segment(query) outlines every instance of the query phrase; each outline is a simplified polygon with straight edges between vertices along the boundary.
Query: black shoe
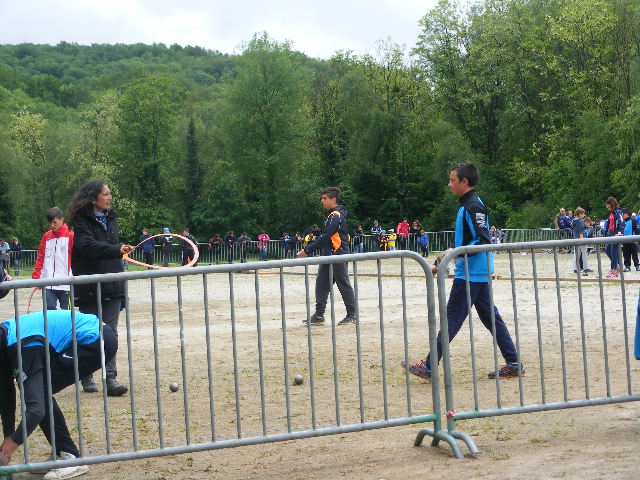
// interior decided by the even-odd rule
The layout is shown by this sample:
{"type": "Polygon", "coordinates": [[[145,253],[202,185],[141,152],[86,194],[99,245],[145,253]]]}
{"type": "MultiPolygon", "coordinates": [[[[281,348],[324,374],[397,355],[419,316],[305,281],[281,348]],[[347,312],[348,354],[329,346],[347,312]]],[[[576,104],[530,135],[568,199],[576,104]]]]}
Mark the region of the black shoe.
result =
{"type": "Polygon", "coordinates": [[[303,320],[303,323],[318,324],[323,324],[325,320],[324,315],[320,314],[314,313],[310,318],[303,320]]]}
{"type": "Polygon", "coordinates": [[[90,393],[94,393],[98,392],[98,388],[92,376],[88,376],[90,377],[83,378],[81,381],[84,393],[85,392],[90,393]]]}
{"type": "Polygon", "coordinates": [[[352,315],[348,315],[343,319],[338,322],[338,325],[344,325],[354,323],[356,323],[356,317],[352,315]]]}
{"type": "Polygon", "coordinates": [[[115,396],[119,397],[127,393],[129,388],[123,385],[119,384],[115,378],[109,378],[106,380],[107,386],[107,396],[115,396]]]}

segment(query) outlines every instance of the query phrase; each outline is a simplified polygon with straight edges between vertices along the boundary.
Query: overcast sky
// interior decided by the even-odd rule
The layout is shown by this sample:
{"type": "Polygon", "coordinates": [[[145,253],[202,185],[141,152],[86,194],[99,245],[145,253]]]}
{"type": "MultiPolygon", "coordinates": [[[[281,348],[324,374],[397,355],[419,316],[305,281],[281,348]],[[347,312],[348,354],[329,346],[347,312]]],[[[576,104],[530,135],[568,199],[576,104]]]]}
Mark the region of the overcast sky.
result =
{"type": "Polygon", "coordinates": [[[436,4],[438,0],[327,0],[319,1],[297,0],[192,0],[188,1],[172,0],[0,0],[0,44],[30,43],[53,44],[64,41],[82,44],[101,43],[154,43],[196,45],[226,53],[239,52],[241,43],[251,39],[254,33],[265,31],[275,40],[292,40],[294,49],[302,51],[311,57],[328,58],[337,50],[352,50],[355,54],[375,53],[375,41],[390,37],[395,43],[404,44],[409,49],[415,46],[419,32],[418,21],[436,4]]]}

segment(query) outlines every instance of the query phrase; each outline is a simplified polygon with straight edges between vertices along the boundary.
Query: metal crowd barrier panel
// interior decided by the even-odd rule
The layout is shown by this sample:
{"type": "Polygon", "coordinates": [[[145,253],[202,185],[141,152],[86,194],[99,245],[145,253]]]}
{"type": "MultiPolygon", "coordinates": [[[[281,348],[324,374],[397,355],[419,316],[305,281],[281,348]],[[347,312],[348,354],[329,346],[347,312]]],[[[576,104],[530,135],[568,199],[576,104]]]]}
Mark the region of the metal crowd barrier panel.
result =
{"type": "MultiPolygon", "coordinates": [[[[56,395],[63,406],[75,402],[75,422],[67,415],[71,430],[76,432],[81,458],[38,462],[50,453],[28,438],[13,459],[24,463],[0,468],[0,476],[19,472],[153,457],[432,422],[435,428],[421,431],[434,437],[433,445],[444,439],[459,458],[464,457],[454,438],[442,429],[438,378],[424,388],[411,384],[409,372],[398,364],[408,361],[412,352],[435,346],[436,315],[434,283],[429,264],[416,253],[408,251],[375,253],[132,272],[40,280],[2,282],[0,289],[13,289],[13,311],[16,319],[24,310],[30,288],[64,284],[71,285],[71,299],[78,284],[96,284],[98,300],[104,284],[115,281],[125,281],[125,308],[120,320],[119,381],[130,385],[129,396],[113,398],[105,394],[105,371],[102,375],[102,395],[82,393],[75,359],[75,386],[56,395]],[[329,282],[332,286],[333,264],[346,262],[350,265],[358,322],[337,326],[342,307],[330,286],[326,328],[300,322],[313,312],[312,282],[317,267],[330,264],[329,282]],[[303,375],[302,386],[291,382],[295,373],[303,375]],[[178,382],[181,394],[170,391],[169,382],[178,382]]],[[[23,398],[18,404],[24,418],[25,406],[23,398]]]]}
{"type": "Polygon", "coordinates": [[[570,240],[459,247],[447,253],[438,267],[438,289],[441,335],[443,339],[448,339],[446,272],[449,263],[462,260],[468,279],[469,257],[482,252],[503,252],[509,254],[500,256],[487,255],[487,264],[495,261],[495,273],[488,278],[490,309],[489,335],[475,335],[477,313],[472,311],[470,282],[466,281],[466,292],[468,331],[463,327],[452,344],[442,340],[442,355],[448,432],[453,437],[463,439],[472,452],[477,451],[472,439],[456,429],[456,422],[461,420],[636,401],[640,400],[640,392],[637,385],[639,367],[630,364],[628,310],[635,312],[637,289],[640,278],[636,273],[620,271],[618,278],[605,278],[609,269],[609,259],[597,248],[589,256],[594,269],[585,273],[578,268],[574,273],[573,255],[557,255],[560,248],[599,247],[611,246],[618,249],[620,267],[623,259],[621,244],[640,242],[640,236],[570,240]],[[496,373],[500,368],[498,344],[496,340],[496,316],[498,312],[515,335],[515,346],[518,353],[518,362],[523,368],[515,378],[487,378],[486,363],[496,373]],[[536,251],[551,250],[553,255],[538,256],[536,251]]]}

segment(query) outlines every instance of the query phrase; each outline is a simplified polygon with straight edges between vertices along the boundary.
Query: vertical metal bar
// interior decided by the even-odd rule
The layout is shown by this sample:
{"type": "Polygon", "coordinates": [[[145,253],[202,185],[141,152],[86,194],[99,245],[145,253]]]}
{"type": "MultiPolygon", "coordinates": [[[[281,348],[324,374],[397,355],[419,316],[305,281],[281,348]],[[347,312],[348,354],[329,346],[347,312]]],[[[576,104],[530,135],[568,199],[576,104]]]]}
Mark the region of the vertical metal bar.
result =
{"type": "Polygon", "coordinates": [[[380,323],[379,321],[380,334],[381,356],[381,365],[383,390],[384,416],[386,421],[388,418],[388,399],[387,388],[386,369],[385,346],[384,323],[383,296],[382,285],[381,260],[377,258],[377,276],[378,284],[380,323]]]}
{"type": "MultiPolygon", "coordinates": [[[[20,320],[18,304],[18,289],[14,289],[14,316],[16,324],[16,339],[18,367],[18,383],[20,392],[24,392],[24,378],[22,356],[22,348],[21,335],[20,320]]],[[[23,444],[24,458],[24,462],[29,464],[29,446],[26,422],[25,419],[26,405],[24,395],[20,394],[21,424],[24,442],[23,444]]],[[[45,291],[43,286],[42,293],[44,298],[45,291]]]]}
{"type": "MultiPolygon", "coordinates": [[[[565,402],[568,401],[567,371],[566,366],[566,360],[563,319],[562,302],[560,287],[560,277],[557,253],[557,248],[553,249],[554,258],[555,278],[557,298],[560,342],[561,362],[562,371],[563,393],[563,398],[565,402]]],[[[581,275],[581,272],[578,266],[577,271],[578,279],[581,275]]]]}
{"type": "MultiPolygon", "coordinates": [[[[359,291],[358,278],[357,261],[353,261],[354,283],[354,288],[356,312],[356,344],[357,356],[358,378],[359,400],[360,419],[361,423],[365,423],[364,395],[363,378],[362,365],[361,342],[360,313],[359,308],[359,291]]],[[[406,342],[405,345],[405,361],[407,361],[406,356],[406,342]]],[[[410,411],[410,403],[409,405],[409,413],[410,411]]],[[[405,343],[406,341],[406,334],[405,336],[405,343]]]]}
{"type": "Polygon", "coordinates": [[[474,334],[472,316],[472,309],[473,305],[471,299],[469,276],[468,255],[464,254],[465,279],[465,283],[467,302],[469,322],[470,340],[470,347],[471,357],[473,394],[474,402],[474,409],[479,410],[478,390],[476,372],[477,371],[474,334]]]}
{"type": "Polygon", "coordinates": [[[102,297],[101,284],[99,281],[96,285],[97,306],[99,322],[100,338],[101,349],[102,369],[103,402],[104,407],[105,437],[107,450],[107,454],[111,454],[110,428],[106,378],[106,371],[104,351],[104,333],[103,328],[104,322],[102,304],[102,297]]]}
{"type": "Polygon", "coordinates": [[[266,410],[265,393],[264,370],[263,348],[262,339],[260,302],[259,272],[256,268],[254,275],[256,311],[256,327],[257,331],[258,353],[259,378],[260,386],[261,415],[262,419],[262,429],[263,435],[267,436],[267,425],[266,410]]]}
{"type": "Polygon", "coordinates": [[[288,360],[287,337],[285,306],[284,281],[283,268],[281,267],[279,271],[280,289],[281,313],[282,336],[284,369],[284,381],[285,391],[286,409],[287,431],[291,433],[291,408],[290,403],[289,380],[289,365],[288,360]]]}
{"type": "Polygon", "coordinates": [[[43,294],[43,312],[44,334],[45,373],[45,377],[48,391],[47,406],[49,414],[50,441],[53,455],[55,459],[56,449],[56,438],[54,426],[53,405],[53,398],[51,376],[51,368],[49,338],[49,332],[48,317],[46,305],[46,296],[43,294]]]}
{"type": "Polygon", "coordinates": [[[488,275],[488,285],[490,305],[490,313],[493,349],[495,371],[496,393],[497,407],[501,408],[502,405],[501,400],[501,391],[499,370],[498,355],[497,338],[495,320],[495,307],[493,294],[491,260],[491,252],[486,252],[486,260],[488,275]]]}
{"type": "Polygon", "coordinates": [[[545,377],[544,372],[544,361],[542,343],[542,332],[540,308],[540,303],[538,285],[537,267],[535,250],[531,248],[531,255],[533,274],[534,291],[536,307],[536,317],[537,335],[539,359],[541,393],[541,402],[546,405],[545,377]]]}
{"type": "MultiPolygon", "coordinates": [[[[601,316],[602,332],[604,355],[605,375],[607,396],[611,397],[610,376],[608,353],[607,328],[606,327],[605,302],[604,297],[602,274],[599,277],[599,290],[600,298],[601,316]]],[[[599,272],[602,273],[601,255],[599,249],[597,250],[598,268],[599,272]]]]}
{"type": "Polygon", "coordinates": [[[151,298],[152,327],[153,337],[154,362],[156,391],[156,399],[158,422],[158,428],[160,448],[164,448],[164,439],[163,418],[162,405],[160,391],[160,375],[159,352],[158,341],[157,318],[155,291],[155,278],[150,278],[151,298]]]}
{"type": "Polygon", "coordinates": [[[305,300],[307,319],[307,332],[308,354],[309,374],[310,380],[309,384],[310,392],[311,413],[312,425],[314,431],[317,427],[316,407],[315,396],[315,382],[314,373],[313,350],[313,342],[312,338],[310,316],[311,318],[309,282],[309,274],[308,265],[304,265],[305,289],[305,300]]]}
{"type": "Polygon", "coordinates": [[[210,319],[208,301],[208,285],[207,274],[203,274],[203,294],[204,304],[205,326],[206,349],[207,353],[208,388],[209,396],[210,421],[211,433],[211,440],[215,442],[216,438],[215,411],[215,404],[213,380],[212,358],[211,349],[210,319]]]}
{"type": "MultiPolygon", "coordinates": [[[[408,329],[407,311],[406,290],[406,283],[405,278],[406,274],[405,267],[405,258],[401,256],[401,277],[402,297],[403,319],[403,329],[404,351],[404,365],[409,366],[409,358],[408,329]]],[[[407,417],[412,417],[411,387],[409,369],[405,367],[405,376],[407,408],[407,417]]]]}
{"type": "Polygon", "coordinates": [[[329,264],[329,277],[331,318],[332,340],[332,352],[334,384],[335,407],[336,419],[336,425],[341,426],[340,403],[338,369],[337,360],[336,331],[335,310],[335,304],[333,284],[334,280],[333,264],[329,264]]]}
{"type": "Polygon", "coordinates": [[[132,345],[132,338],[130,324],[129,299],[128,290],[128,282],[124,282],[125,296],[125,315],[127,338],[127,351],[130,385],[130,399],[131,411],[132,433],[132,442],[134,451],[138,451],[137,430],[136,405],[135,396],[135,388],[133,364],[132,345]]]}
{"type": "Polygon", "coordinates": [[[235,306],[234,288],[233,279],[233,273],[229,271],[229,282],[230,304],[231,323],[232,331],[232,348],[233,354],[234,376],[235,406],[236,404],[236,425],[237,437],[241,439],[242,433],[241,425],[240,398],[238,365],[238,355],[236,329],[235,306]]]}
{"type": "MultiPolygon", "coordinates": [[[[632,394],[631,373],[630,352],[629,345],[628,326],[628,322],[626,300],[626,294],[624,272],[624,268],[620,268],[621,290],[621,295],[623,319],[624,346],[625,348],[625,361],[627,380],[627,391],[630,396],[632,394]]],[[[622,253],[622,244],[617,244],[618,249],[619,259],[623,258],[622,253]]]]}
{"type": "MultiPolygon", "coordinates": [[[[513,250],[508,252],[509,255],[510,271],[512,295],[512,299],[514,319],[514,324],[516,340],[517,360],[519,366],[522,365],[520,343],[519,321],[517,305],[517,293],[515,279],[515,273],[513,257],[513,250]]],[[[524,393],[521,367],[518,371],[519,399],[520,405],[524,407],[524,393]]]]}
{"type": "Polygon", "coordinates": [[[176,276],[177,284],[178,310],[180,347],[181,357],[182,382],[183,384],[183,400],[185,420],[185,431],[187,446],[191,443],[188,392],[188,390],[186,356],[184,330],[184,320],[182,296],[181,276],[176,276]]]}
{"type": "Polygon", "coordinates": [[[585,396],[586,400],[590,398],[589,386],[588,363],[588,359],[586,345],[586,336],[584,312],[582,278],[579,274],[577,284],[578,290],[579,312],[581,336],[582,355],[584,379],[585,396]]]}
{"type": "Polygon", "coordinates": [[[76,400],[76,409],[78,437],[78,443],[80,456],[84,456],[84,439],[82,425],[82,421],[80,397],[80,383],[77,350],[77,337],[75,315],[74,286],[72,283],[70,286],[70,312],[72,328],[72,347],[74,371],[75,394],[76,400]]]}

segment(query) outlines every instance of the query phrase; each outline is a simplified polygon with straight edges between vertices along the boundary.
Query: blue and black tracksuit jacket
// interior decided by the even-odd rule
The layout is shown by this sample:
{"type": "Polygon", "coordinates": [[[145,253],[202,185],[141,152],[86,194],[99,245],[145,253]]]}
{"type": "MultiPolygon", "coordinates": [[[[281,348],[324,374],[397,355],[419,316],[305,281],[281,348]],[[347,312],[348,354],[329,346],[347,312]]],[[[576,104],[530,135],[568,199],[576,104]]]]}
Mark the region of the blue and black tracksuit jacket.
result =
{"type": "MultiPolygon", "coordinates": [[[[485,206],[474,189],[460,197],[461,205],[457,212],[455,230],[455,247],[475,245],[490,244],[489,221],[485,206]]],[[[468,256],[469,282],[488,282],[487,253],[480,253],[468,256]]],[[[455,264],[454,277],[458,279],[466,279],[465,272],[464,258],[460,258],[455,264]]],[[[489,253],[491,273],[493,273],[493,255],[489,253]]]]}
{"type": "Polygon", "coordinates": [[[343,206],[339,205],[330,210],[322,233],[317,237],[315,241],[307,245],[304,249],[308,255],[315,250],[320,249],[323,255],[337,255],[350,253],[347,224],[347,214],[343,206]]]}

